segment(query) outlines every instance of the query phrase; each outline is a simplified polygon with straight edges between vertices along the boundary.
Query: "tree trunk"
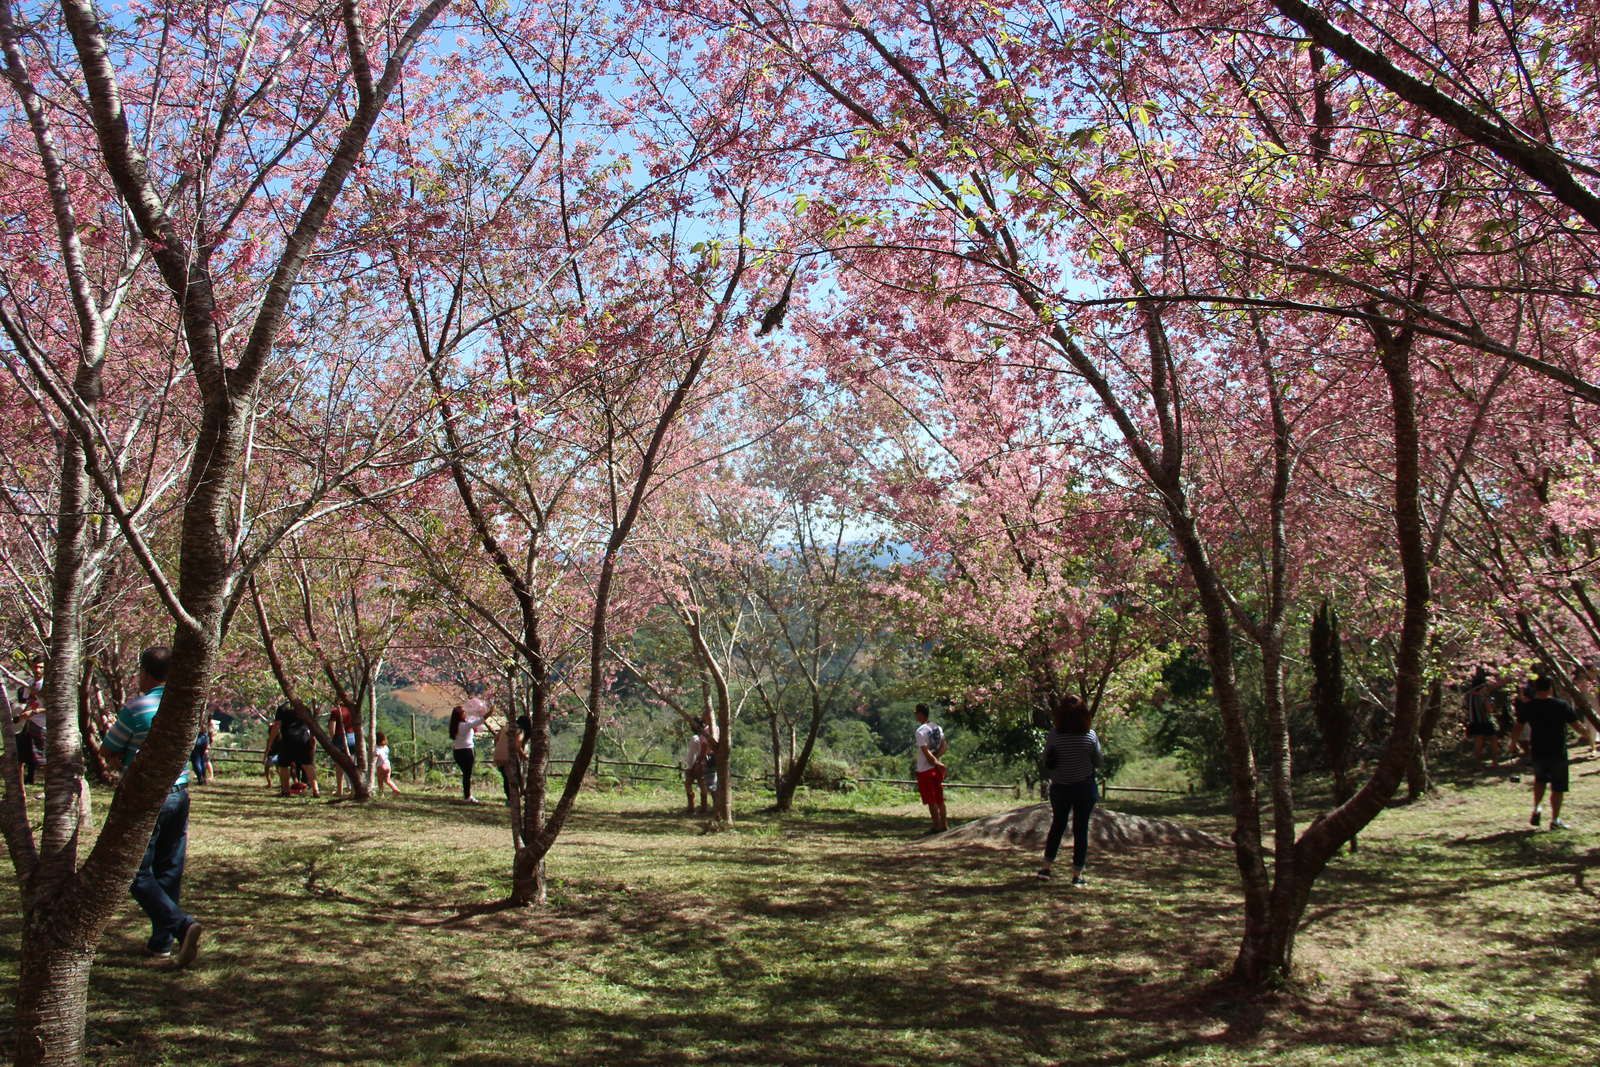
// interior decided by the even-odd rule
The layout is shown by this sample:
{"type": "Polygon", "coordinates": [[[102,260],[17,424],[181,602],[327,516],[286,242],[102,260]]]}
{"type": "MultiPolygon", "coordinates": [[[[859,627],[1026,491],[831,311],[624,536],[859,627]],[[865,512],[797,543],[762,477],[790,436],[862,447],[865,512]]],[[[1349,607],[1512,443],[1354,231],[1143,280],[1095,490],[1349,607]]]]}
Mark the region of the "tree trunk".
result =
{"type": "Polygon", "coordinates": [[[542,640],[537,613],[533,609],[531,599],[526,599],[523,643],[528,676],[528,713],[530,725],[527,760],[523,765],[521,788],[512,798],[512,816],[521,829],[514,839],[510,903],[523,906],[543,905],[547,896],[545,857],[549,846],[540,839],[547,804],[550,742],[549,675],[542,653],[542,640]]]}
{"type": "Polygon", "coordinates": [[[38,927],[41,918],[31,913],[25,919],[24,949],[20,961],[16,1014],[17,1035],[16,1062],[19,1066],[54,1065],[73,1067],[83,1062],[90,972],[95,953],[92,947],[64,946],[38,927]]]}
{"type": "Polygon", "coordinates": [[[1244,897],[1244,929],[1232,973],[1234,980],[1252,988],[1261,985],[1284,954],[1272,905],[1272,886],[1263,849],[1256,760],[1251,746],[1234,664],[1234,636],[1224,595],[1179,488],[1168,503],[1170,523],[1189,566],[1206,625],[1206,654],[1229,757],[1230,785],[1229,798],[1234,820],[1234,853],[1244,897]]]}
{"type": "Polygon", "coordinates": [[[109,769],[98,738],[104,728],[91,708],[95,693],[92,666],[85,672],[81,681],[78,697],[79,709],[78,720],[86,771],[97,783],[107,782],[109,769]]]}
{"type": "MultiPolygon", "coordinates": [[[[807,679],[811,694],[811,710],[810,721],[804,743],[797,755],[793,756],[780,792],[777,807],[781,812],[789,810],[793,796],[802,779],[815,745],[827,707],[823,700],[814,679],[808,674],[807,679]]],[[[794,744],[793,728],[791,723],[791,744],[794,744]]]]}
{"type": "Polygon", "coordinates": [[[789,774],[785,773],[779,779],[774,808],[778,812],[787,812],[791,810],[794,794],[798,784],[797,780],[789,774]]]}
{"type": "Polygon", "coordinates": [[[730,760],[731,739],[728,733],[729,728],[728,715],[719,713],[719,727],[723,732],[723,736],[716,748],[713,756],[717,770],[717,789],[713,798],[712,821],[720,827],[730,827],[733,822],[731,799],[731,776],[729,772],[730,760]]]}
{"type": "Polygon", "coordinates": [[[545,860],[541,857],[536,858],[532,849],[524,847],[518,849],[514,859],[512,889],[509,902],[518,906],[542,906],[547,901],[547,881],[545,860]]]}
{"type": "Polygon", "coordinates": [[[1267,909],[1259,918],[1247,912],[1245,929],[1231,975],[1232,980],[1247,989],[1259,990],[1285,980],[1292,972],[1295,943],[1299,925],[1309,898],[1311,880],[1297,870],[1286,874],[1280,868],[1275,877],[1267,909]]]}
{"type": "Polygon", "coordinates": [[[37,851],[23,878],[24,919],[16,996],[16,1063],[21,1064],[81,1064],[87,1014],[88,978],[102,922],[75,909],[57,915],[62,902],[69,899],[81,831],[88,830],[79,729],[82,640],[79,621],[85,536],[84,505],[91,491],[81,441],[70,435],[63,441],[57,537],[52,584],[50,663],[43,700],[47,722],[44,821],[37,851]]]}
{"type": "MultiPolygon", "coordinates": [[[[777,778],[774,811],[787,812],[791,810],[794,796],[800,783],[800,775],[797,771],[798,759],[798,743],[792,719],[787,724],[789,750],[787,758],[784,762],[777,778]]],[[[774,730],[776,743],[781,743],[777,731],[775,718],[774,730]]]]}
{"type": "Polygon", "coordinates": [[[382,673],[384,658],[380,656],[369,677],[367,685],[367,712],[365,726],[358,753],[361,770],[361,783],[363,792],[370,794],[372,788],[375,768],[373,759],[370,754],[376,750],[376,740],[378,716],[378,704],[376,692],[378,676],[382,673]]]}
{"type": "Polygon", "coordinates": [[[733,823],[732,804],[731,755],[731,700],[725,675],[714,663],[712,673],[717,705],[716,716],[721,737],[713,755],[717,770],[717,789],[713,801],[713,822],[722,827],[730,827],[733,823]]]}
{"type": "MultiPolygon", "coordinates": [[[[528,848],[523,809],[527,797],[530,760],[524,759],[521,743],[513,745],[511,760],[504,770],[507,784],[506,801],[510,823],[513,854],[511,891],[508,900],[514,906],[541,906],[546,900],[545,867],[542,859],[535,858],[528,848]]],[[[514,666],[508,670],[508,720],[505,729],[517,730],[518,709],[523,703],[518,693],[517,670],[514,666]]],[[[535,717],[530,686],[527,714],[531,723],[535,717]]]]}
{"type": "Polygon", "coordinates": [[[709,683],[711,696],[714,701],[717,739],[710,757],[716,769],[716,789],[714,790],[712,820],[715,825],[728,828],[732,823],[730,759],[731,749],[731,701],[726,672],[713,654],[701,628],[697,611],[685,611],[683,621],[691,641],[705,681],[709,683]]]}
{"type": "Polygon", "coordinates": [[[1292,967],[1294,939],[1314,882],[1338,849],[1381,812],[1412,764],[1423,702],[1423,661],[1431,626],[1431,584],[1420,505],[1420,440],[1414,386],[1410,371],[1410,333],[1393,336],[1382,325],[1374,325],[1380,359],[1390,386],[1394,442],[1394,486],[1393,509],[1396,546],[1404,582],[1403,614],[1396,654],[1393,718],[1382,755],[1366,783],[1348,802],[1316,819],[1293,846],[1289,863],[1280,855],[1268,909],[1258,915],[1247,886],[1245,932],[1233,972],[1234,980],[1256,990],[1288,976],[1292,967]]]}
{"type": "Polygon", "coordinates": [[[1430,684],[1428,694],[1419,723],[1417,740],[1411,761],[1407,770],[1408,799],[1413,802],[1421,798],[1432,790],[1431,774],[1427,758],[1428,750],[1442,713],[1444,693],[1442,678],[1435,677],[1430,684]]]}
{"type": "Polygon", "coordinates": [[[772,779],[774,791],[778,798],[778,803],[774,805],[777,810],[788,810],[781,806],[781,796],[783,776],[781,738],[778,723],[778,713],[774,707],[769,719],[773,775],[772,779]]]}

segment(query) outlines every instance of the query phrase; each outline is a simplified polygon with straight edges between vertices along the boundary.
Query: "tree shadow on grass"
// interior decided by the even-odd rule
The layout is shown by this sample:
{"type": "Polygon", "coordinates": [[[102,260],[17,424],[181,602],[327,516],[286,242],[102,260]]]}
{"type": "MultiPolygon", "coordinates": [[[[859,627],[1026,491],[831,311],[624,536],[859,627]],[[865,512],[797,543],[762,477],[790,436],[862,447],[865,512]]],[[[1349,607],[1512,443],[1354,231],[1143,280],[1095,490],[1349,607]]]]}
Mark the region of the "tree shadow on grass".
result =
{"type": "MultiPolygon", "coordinates": [[[[1426,888],[1415,882],[1394,881],[1385,891],[1377,891],[1377,886],[1384,883],[1371,883],[1368,892],[1355,894],[1347,899],[1308,910],[1300,928],[1305,930],[1333,916],[1375,913],[1400,904],[1419,905],[1431,901],[1457,901],[1464,893],[1484,891],[1546,879],[1559,879],[1571,874],[1570,870],[1555,868],[1532,873],[1520,872],[1451,879],[1426,888]]],[[[1323,893],[1327,893],[1329,887],[1322,886],[1323,893]]]]}
{"type": "MultiPolygon", "coordinates": [[[[850,840],[888,838],[909,840],[920,824],[926,825],[926,817],[848,811],[820,810],[802,814],[758,813],[736,813],[734,825],[727,831],[738,837],[741,830],[750,829],[759,832],[787,832],[807,837],[828,836],[850,840]]],[[[687,825],[705,822],[704,816],[691,817],[681,813],[645,810],[641,811],[584,813],[582,831],[607,834],[638,834],[642,825],[687,825]]]]}
{"type": "MultiPolygon", "coordinates": [[[[1286,1049],[1378,1047],[1418,1031],[1439,1034],[1436,1056],[1467,1062],[1505,1047],[1506,1030],[1406,988],[1362,981],[1328,996],[1243,997],[1212,980],[1228,966],[1236,935],[1238,892],[1227,853],[1172,853],[1150,848],[1092,854],[1090,890],[1032,880],[1033,853],[975,848],[916,851],[884,831],[908,825],[904,815],[847,823],[848,813],[825,813],[817,823],[798,818],[799,840],[733,834],[704,839],[685,857],[681,841],[603,842],[604,863],[552,878],[550,907],[511,910],[500,901],[461,902],[492,876],[470,863],[420,850],[332,849],[325,840],[269,844],[252,860],[207,857],[190,871],[209,931],[201,966],[192,972],[153,971],[137,953],[141,933],[133,910],[116,924],[94,976],[90,1060],[108,1067],[157,1061],[226,1064],[361,1062],[393,1064],[902,1063],[914,1061],[1140,1063],[1199,1057],[1221,1044],[1230,1062],[1270,1062],[1286,1049]]],[[[1598,934],[1576,943],[1560,928],[1521,931],[1511,919],[1483,931],[1483,944],[1519,956],[1518,966],[1559,969],[1563,950],[1594,956],[1598,934]]],[[[1358,910],[1407,901],[1405,872],[1384,870],[1393,857],[1374,855],[1329,888],[1358,910]]],[[[657,833],[671,823],[625,813],[581,820],[573,837],[657,833]]],[[[1502,987],[1497,958],[1439,966],[1470,989],[1502,987]]],[[[1442,881],[1422,887],[1421,909],[1453,922],[1479,905],[1455,902],[1442,881]]],[[[1468,879],[1465,890],[1493,895],[1535,867],[1468,879]]],[[[1560,1036],[1518,1050],[1560,1051],[1560,1036]]],[[[1513,843],[1488,840],[1463,846],[1490,852],[1513,843]]]]}

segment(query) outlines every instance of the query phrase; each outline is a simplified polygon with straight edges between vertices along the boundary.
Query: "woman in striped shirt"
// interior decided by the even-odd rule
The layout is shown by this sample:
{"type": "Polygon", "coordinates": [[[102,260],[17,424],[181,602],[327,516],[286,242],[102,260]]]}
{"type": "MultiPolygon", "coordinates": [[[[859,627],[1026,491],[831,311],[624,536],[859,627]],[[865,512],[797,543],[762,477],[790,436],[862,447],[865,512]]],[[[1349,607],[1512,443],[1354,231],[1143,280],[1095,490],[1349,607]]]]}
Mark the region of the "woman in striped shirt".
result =
{"type": "Polygon", "coordinates": [[[1049,794],[1053,816],[1046,844],[1043,865],[1038,872],[1039,878],[1049,878],[1070,811],[1073,827],[1073,886],[1086,885],[1084,877],[1090,815],[1098,799],[1095,777],[1102,755],[1098,739],[1091,727],[1092,713],[1082,699],[1069,695],[1058,700],[1052,709],[1053,726],[1046,743],[1044,761],[1050,777],[1049,794]]]}

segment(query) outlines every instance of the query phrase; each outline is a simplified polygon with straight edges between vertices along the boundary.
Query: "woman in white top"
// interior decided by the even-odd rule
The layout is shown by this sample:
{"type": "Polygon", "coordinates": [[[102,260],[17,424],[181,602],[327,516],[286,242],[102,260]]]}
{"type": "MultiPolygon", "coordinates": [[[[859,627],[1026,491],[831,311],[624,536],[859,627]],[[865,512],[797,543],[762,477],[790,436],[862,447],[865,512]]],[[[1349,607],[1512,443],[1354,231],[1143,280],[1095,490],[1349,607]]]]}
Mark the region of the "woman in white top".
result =
{"type": "Polygon", "coordinates": [[[473,712],[468,712],[461,704],[452,708],[449,723],[453,756],[462,773],[463,800],[468,803],[480,803],[472,793],[471,782],[475,759],[474,740],[476,731],[483,725],[486,717],[480,701],[468,701],[477,706],[473,712]]]}

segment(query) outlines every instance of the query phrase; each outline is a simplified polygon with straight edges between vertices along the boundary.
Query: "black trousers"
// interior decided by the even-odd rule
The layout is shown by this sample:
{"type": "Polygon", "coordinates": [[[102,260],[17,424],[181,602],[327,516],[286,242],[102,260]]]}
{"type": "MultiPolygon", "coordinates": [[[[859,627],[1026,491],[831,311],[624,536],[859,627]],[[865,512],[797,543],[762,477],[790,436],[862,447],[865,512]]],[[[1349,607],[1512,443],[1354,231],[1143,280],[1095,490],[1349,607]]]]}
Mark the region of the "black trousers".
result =
{"type": "Polygon", "coordinates": [[[471,798],[471,782],[476,753],[470,748],[457,748],[452,750],[454,758],[461,770],[463,778],[463,798],[471,798]]]}
{"type": "Polygon", "coordinates": [[[39,762],[39,754],[36,748],[33,735],[25,727],[15,735],[17,762],[22,769],[25,784],[33,784],[35,780],[36,768],[39,762]]]}
{"type": "Polygon", "coordinates": [[[1045,858],[1046,863],[1054,862],[1070,813],[1073,829],[1073,866],[1082,869],[1086,864],[1089,825],[1091,813],[1098,799],[1096,783],[1092,777],[1084,781],[1068,784],[1052,783],[1049,794],[1052,810],[1052,821],[1046,843],[1045,858]]]}

